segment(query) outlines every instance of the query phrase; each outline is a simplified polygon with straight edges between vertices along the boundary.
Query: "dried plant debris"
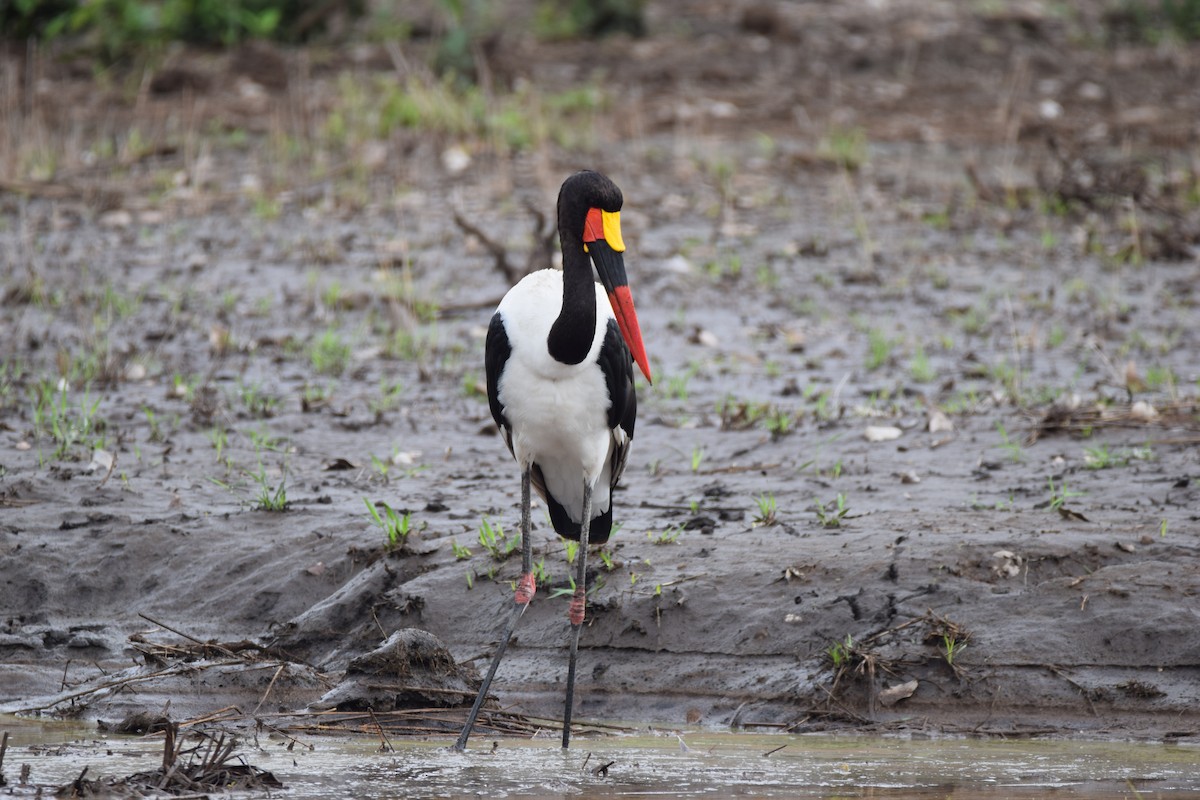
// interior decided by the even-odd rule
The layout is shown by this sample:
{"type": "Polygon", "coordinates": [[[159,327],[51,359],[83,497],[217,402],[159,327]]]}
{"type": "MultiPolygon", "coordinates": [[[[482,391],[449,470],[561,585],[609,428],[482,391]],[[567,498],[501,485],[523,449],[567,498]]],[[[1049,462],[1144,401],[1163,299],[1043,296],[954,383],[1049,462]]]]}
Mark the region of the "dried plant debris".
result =
{"type": "Polygon", "coordinates": [[[86,777],[89,770],[86,766],[76,779],[54,790],[54,796],[62,798],[78,798],[97,797],[113,798],[163,796],[192,796],[209,792],[263,792],[283,788],[283,784],[270,772],[246,763],[240,755],[235,755],[238,743],[237,739],[222,733],[214,735],[203,733],[189,739],[179,737],[177,724],[170,724],[164,730],[163,759],[160,767],[151,771],[136,773],[126,777],[104,777],[93,779],[86,777]]]}
{"type": "Polygon", "coordinates": [[[1029,435],[1027,445],[1044,435],[1062,433],[1077,435],[1089,434],[1103,428],[1133,428],[1153,426],[1172,429],[1172,442],[1185,443],[1200,443],[1200,401],[1192,399],[1153,404],[1143,400],[1128,403],[1108,404],[1098,402],[1090,405],[1079,403],[1059,403],[1053,404],[1033,417],[1034,426],[1029,435]]]}
{"type": "Polygon", "coordinates": [[[825,651],[832,677],[823,711],[853,712],[847,706],[852,700],[847,694],[851,686],[865,687],[868,712],[873,714],[877,704],[887,707],[911,696],[918,690],[920,673],[932,663],[944,663],[959,680],[967,676],[963,665],[955,660],[966,648],[973,635],[966,627],[929,609],[924,615],[859,638],[850,634],[832,643],[825,651]],[[894,679],[891,686],[880,688],[883,675],[894,679]],[[932,647],[937,653],[932,657],[928,649],[932,647]]]}
{"type": "Polygon", "coordinates": [[[1165,696],[1167,694],[1157,687],[1144,681],[1131,679],[1119,684],[1115,687],[1122,691],[1126,696],[1141,699],[1153,699],[1165,696]]]}
{"type": "Polygon", "coordinates": [[[384,711],[433,707],[453,708],[470,705],[478,689],[478,678],[473,669],[469,670],[459,666],[443,643],[430,633],[416,628],[408,628],[394,633],[377,649],[351,660],[342,681],[312,707],[316,709],[347,711],[365,710],[384,711]]]}

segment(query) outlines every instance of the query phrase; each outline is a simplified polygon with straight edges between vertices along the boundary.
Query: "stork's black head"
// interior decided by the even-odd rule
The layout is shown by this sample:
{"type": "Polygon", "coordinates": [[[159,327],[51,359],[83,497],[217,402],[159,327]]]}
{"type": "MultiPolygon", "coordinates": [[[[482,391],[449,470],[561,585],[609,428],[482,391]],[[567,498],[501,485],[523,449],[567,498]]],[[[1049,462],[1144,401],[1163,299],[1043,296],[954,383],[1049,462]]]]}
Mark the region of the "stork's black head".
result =
{"type": "Polygon", "coordinates": [[[584,224],[589,210],[595,208],[610,212],[619,212],[623,204],[622,192],[606,175],[590,170],[583,170],[572,175],[563,182],[558,199],[558,226],[561,240],[565,246],[569,241],[577,247],[584,239],[584,224]]]}
{"type": "MultiPolygon", "coordinates": [[[[591,308],[593,291],[590,280],[579,278],[581,267],[585,268],[588,255],[606,291],[620,330],[632,357],[649,381],[651,373],[627,280],[623,257],[625,246],[621,232],[620,213],[624,200],[620,189],[606,176],[593,171],[581,171],[569,177],[561,186],[558,202],[558,223],[565,273],[571,264],[576,276],[573,282],[564,276],[564,312],[567,306],[566,298],[573,285],[580,294],[580,301],[591,308]]],[[[594,331],[586,330],[588,344],[594,331]]],[[[561,315],[555,326],[562,321],[561,315]]]]}

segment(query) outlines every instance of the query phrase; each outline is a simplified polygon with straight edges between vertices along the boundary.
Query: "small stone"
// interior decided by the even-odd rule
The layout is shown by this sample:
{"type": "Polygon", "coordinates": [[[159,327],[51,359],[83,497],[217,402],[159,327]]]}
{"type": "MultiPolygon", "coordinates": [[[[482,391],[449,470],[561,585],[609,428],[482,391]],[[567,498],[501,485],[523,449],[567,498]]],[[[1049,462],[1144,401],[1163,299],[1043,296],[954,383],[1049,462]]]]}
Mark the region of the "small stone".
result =
{"type": "Polygon", "coordinates": [[[460,174],[470,167],[472,160],[471,155],[460,145],[455,145],[448,148],[442,152],[441,157],[442,166],[449,174],[454,175],[460,174]]]}
{"type": "Polygon", "coordinates": [[[868,426],[864,431],[864,437],[870,442],[883,442],[898,439],[902,434],[901,428],[892,426],[868,426]]]}
{"type": "Polygon", "coordinates": [[[133,217],[130,211],[122,209],[115,210],[106,212],[99,217],[99,224],[104,227],[122,228],[130,226],[133,221],[133,217]]]}
{"type": "Polygon", "coordinates": [[[1158,419],[1159,414],[1152,404],[1143,400],[1139,400],[1134,403],[1130,410],[1131,415],[1136,419],[1141,421],[1150,422],[1158,419]]]}
{"type": "Polygon", "coordinates": [[[693,271],[693,267],[687,258],[680,254],[676,254],[665,261],[662,266],[663,271],[681,275],[690,275],[693,271]]]}
{"type": "Polygon", "coordinates": [[[1057,101],[1046,99],[1039,102],[1039,115],[1042,119],[1049,120],[1054,120],[1060,118],[1063,113],[1063,108],[1057,101]]]}

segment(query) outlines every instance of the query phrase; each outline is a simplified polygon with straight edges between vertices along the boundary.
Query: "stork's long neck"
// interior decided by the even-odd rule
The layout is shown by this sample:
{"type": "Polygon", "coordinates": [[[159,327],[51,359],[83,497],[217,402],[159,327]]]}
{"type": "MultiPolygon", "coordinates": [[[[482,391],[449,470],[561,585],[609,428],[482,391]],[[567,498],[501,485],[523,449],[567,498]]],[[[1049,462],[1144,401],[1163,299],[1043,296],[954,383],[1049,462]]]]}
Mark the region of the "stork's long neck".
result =
{"type": "Polygon", "coordinates": [[[560,313],[553,325],[548,336],[548,350],[553,359],[566,364],[578,364],[584,360],[591,348],[596,328],[596,297],[591,262],[579,239],[569,243],[564,237],[562,242],[563,260],[563,301],[560,313]]]}

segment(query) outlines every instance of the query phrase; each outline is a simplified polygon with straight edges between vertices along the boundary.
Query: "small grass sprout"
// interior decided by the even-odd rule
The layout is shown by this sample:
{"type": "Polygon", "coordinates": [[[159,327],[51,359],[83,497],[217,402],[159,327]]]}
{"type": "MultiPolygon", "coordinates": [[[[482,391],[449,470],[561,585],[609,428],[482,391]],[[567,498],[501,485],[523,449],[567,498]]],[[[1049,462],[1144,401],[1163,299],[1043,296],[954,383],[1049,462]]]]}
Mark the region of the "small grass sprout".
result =
{"type": "Polygon", "coordinates": [[[1020,441],[1010,437],[1003,423],[998,421],[996,424],[996,428],[1001,438],[1001,442],[1000,446],[1008,451],[1012,460],[1016,463],[1023,461],[1024,455],[1022,445],[1020,441]]]}
{"type": "Polygon", "coordinates": [[[817,152],[818,157],[850,172],[858,170],[868,159],[868,142],[866,132],[862,127],[854,127],[834,126],[828,130],[818,143],[817,152]]]}
{"type": "Polygon", "coordinates": [[[1083,492],[1070,491],[1067,487],[1065,477],[1056,488],[1053,476],[1048,477],[1048,484],[1050,493],[1049,508],[1054,511],[1061,511],[1064,507],[1067,500],[1073,497],[1083,496],[1083,492]]]}
{"type": "Polygon", "coordinates": [[[868,331],[868,346],[869,350],[866,365],[867,371],[873,371],[882,367],[890,361],[894,344],[881,330],[873,328],[868,331]]]}
{"type": "Polygon", "coordinates": [[[847,499],[844,493],[838,493],[835,499],[826,503],[814,499],[816,513],[821,526],[827,528],[836,528],[841,526],[849,511],[847,499]]]}
{"type": "Polygon", "coordinates": [[[765,527],[773,525],[778,522],[776,514],[777,510],[777,501],[773,494],[769,493],[764,493],[754,498],[757,508],[757,512],[753,519],[754,525],[765,527]]]}
{"type": "Polygon", "coordinates": [[[335,329],[328,329],[316,338],[310,347],[309,355],[314,370],[321,374],[336,376],[341,375],[349,365],[351,352],[350,346],[342,341],[340,334],[335,329]]]}
{"type": "Polygon", "coordinates": [[[478,535],[480,543],[492,556],[496,561],[504,561],[521,546],[520,535],[511,537],[506,534],[501,525],[497,524],[493,525],[487,517],[482,517],[478,535]]]}
{"type": "Polygon", "coordinates": [[[209,430],[209,439],[216,453],[216,462],[221,462],[225,450],[228,445],[228,431],[224,428],[219,426],[215,426],[209,430]]]}
{"type": "Polygon", "coordinates": [[[1084,466],[1089,469],[1096,470],[1124,467],[1129,465],[1134,460],[1149,460],[1154,456],[1150,447],[1134,448],[1124,448],[1111,451],[1106,443],[1093,447],[1085,447],[1084,460],[1084,466]]]}
{"type": "Polygon", "coordinates": [[[411,511],[401,514],[384,502],[376,503],[365,497],[363,501],[368,511],[371,522],[385,533],[385,549],[389,552],[403,548],[412,529],[411,511]],[[379,511],[379,507],[383,507],[383,515],[379,511]]]}
{"type": "Polygon", "coordinates": [[[931,365],[923,347],[918,346],[913,355],[909,365],[909,370],[913,380],[919,383],[928,383],[933,381],[936,377],[936,373],[931,365]]]}
{"type": "Polygon", "coordinates": [[[273,487],[267,476],[265,468],[260,462],[258,472],[249,474],[251,478],[257,486],[257,494],[255,500],[255,508],[265,511],[274,512],[285,512],[288,508],[288,503],[286,489],[286,470],[280,477],[279,484],[273,487]]]}
{"type": "Polygon", "coordinates": [[[782,409],[776,409],[769,412],[764,421],[764,426],[771,436],[773,440],[777,440],[792,432],[795,421],[794,415],[782,409]]]}
{"type": "Polygon", "coordinates": [[[382,418],[384,414],[397,408],[403,391],[402,385],[399,381],[391,382],[383,378],[380,382],[379,395],[368,399],[368,409],[377,419],[382,418]]]}
{"type": "Polygon", "coordinates": [[[100,433],[106,426],[104,420],[99,418],[96,413],[100,402],[99,398],[93,402],[86,393],[79,403],[77,412],[71,409],[68,402],[66,384],[61,382],[57,387],[49,381],[43,381],[30,390],[33,401],[33,420],[35,432],[39,436],[46,432],[55,444],[54,459],[59,460],[69,457],[77,445],[84,445],[89,451],[102,446],[105,437],[100,433]]]}
{"type": "Polygon", "coordinates": [[[652,544],[659,545],[675,543],[683,532],[683,526],[678,524],[664,529],[661,532],[647,531],[647,538],[652,544]]]}
{"type": "Polygon", "coordinates": [[[855,647],[852,635],[847,634],[844,641],[834,641],[825,651],[826,655],[835,669],[839,671],[845,667],[850,665],[855,651],[855,647]]]}
{"type": "Polygon", "coordinates": [[[942,635],[943,655],[948,665],[953,668],[955,660],[968,646],[966,641],[960,641],[955,637],[947,633],[942,635]]]}
{"type": "MultiPolygon", "coordinates": [[[[574,577],[570,576],[568,579],[568,585],[564,587],[559,587],[552,590],[549,595],[551,598],[564,597],[573,597],[576,589],[576,583],[574,577]]],[[[589,598],[594,595],[602,589],[606,584],[603,579],[597,579],[586,589],[586,594],[589,598]]]]}
{"type": "Polygon", "coordinates": [[[250,416],[258,418],[266,418],[274,416],[280,404],[280,399],[265,393],[259,384],[248,384],[238,381],[237,388],[239,397],[247,412],[250,416]]]}

